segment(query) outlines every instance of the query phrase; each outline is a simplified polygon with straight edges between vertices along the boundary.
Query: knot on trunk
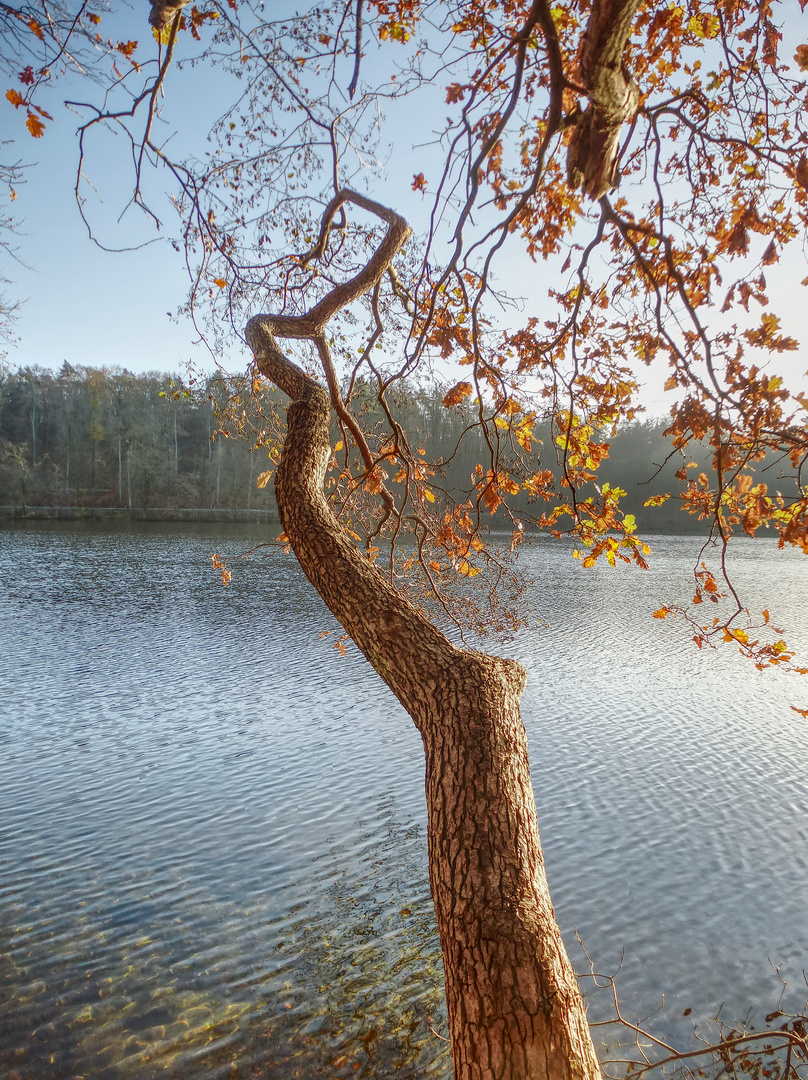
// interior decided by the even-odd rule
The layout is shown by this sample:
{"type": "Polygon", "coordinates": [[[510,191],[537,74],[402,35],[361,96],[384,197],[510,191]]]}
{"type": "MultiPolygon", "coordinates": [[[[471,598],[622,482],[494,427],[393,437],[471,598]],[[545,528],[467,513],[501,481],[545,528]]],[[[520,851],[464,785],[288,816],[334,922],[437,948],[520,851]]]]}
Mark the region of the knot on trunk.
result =
{"type": "Polygon", "coordinates": [[[187,2],[187,0],[152,0],[149,21],[154,28],[159,31],[164,29],[171,25],[176,15],[180,12],[187,2]]]}
{"type": "Polygon", "coordinates": [[[639,94],[626,66],[624,58],[639,0],[593,0],[589,18],[579,51],[580,78],[590,102],[577,121],[568,150],[568,184],[574,189],[581,188],[595,201],[609,192],[618,182],[617,162],[619,138],[622,125],[633,118],[638,106],[639,94]]]}
{"type": "Polygon", "coordinates": [[[578,118],[569,144],[567,162],[567,178],[569,186],[574,189],[582,188],[587,195],[596,201],[616,187],[619,179],[617,164],[620,132],[625,121],[632,120],[638,105],[638,92],[634,83],[625,79],[621,73],[617,73],[617,78],[611,92],[600,101],[593,93],[590,104],[578,118]]]}

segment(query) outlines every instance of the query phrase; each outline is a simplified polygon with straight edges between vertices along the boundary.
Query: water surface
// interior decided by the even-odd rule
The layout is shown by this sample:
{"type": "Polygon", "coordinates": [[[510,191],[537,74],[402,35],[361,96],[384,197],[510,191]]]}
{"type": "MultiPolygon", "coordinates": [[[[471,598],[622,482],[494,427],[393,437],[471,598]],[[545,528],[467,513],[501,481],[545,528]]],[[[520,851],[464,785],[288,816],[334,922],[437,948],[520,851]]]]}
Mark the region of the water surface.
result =
{"type": "MultiPolygon", "coordinates": [[[[427,885],[422,747],[411,722],[355,649],[343,658],[333,647],[335,623],[288,556],[237,560],[231,587],[218,586],[209,555],[237,555],[262,537],[245,526],[27,527],[0,530],[0,996],[0,1073],[16,1080],[179,1077],[450,1077],[440,959],[427,885]]],[[[789,982],[789,1002],[801,1006],[808,949],[808,744],[804,722],[789,707],[808,703],[807,681],[755,670],[728,653],[698,653],[684,627],[649,616],[662,603],[685,595],[698,541],[659,537],[652,572],[582,570],[562,544],[542,542],[524,559],[532,626],[505,650],[526,664],[530,676],[523,707],[551,890],[564,937],[583,970],[575,928],[600,971],[616,971],[625,1008],[635,1019],[666,1003],[657,1031],[681,1039],[684,1008],[697,1018],[773,1009],[780,987],[773,964],[789,982]]],[[[804,648],[805,568],[800,556],[763,541],[738,543],[734,571],[750,602],[769,607],[804,648]]],[[[589,993],[592,1016],[604,1015],[608,1002],[589,993]]]]}

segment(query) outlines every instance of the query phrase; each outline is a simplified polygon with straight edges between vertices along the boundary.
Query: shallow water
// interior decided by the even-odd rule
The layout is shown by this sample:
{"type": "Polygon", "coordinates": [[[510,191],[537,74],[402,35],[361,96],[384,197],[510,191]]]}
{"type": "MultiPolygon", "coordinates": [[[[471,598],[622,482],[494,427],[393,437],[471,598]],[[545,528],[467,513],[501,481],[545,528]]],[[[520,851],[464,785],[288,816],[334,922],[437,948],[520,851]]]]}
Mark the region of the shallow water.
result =
{"type": "MultiPolygon", "coordinates": [[[[0,996],[0,1074],[19,1080],[178,1077],[449,1077],[441,969],[426,875],[422,748],[410,721],[354,648],[343,659],[333,647],[335,623],[287,556],[236,561],[230,588],[218,586],[210,553],[237,555],[261,537],[246,526],[101,528],[34,525],[0,531],[0,996]]],[[[773,1008],[781,985],[770,965],[780,966],[795,1005],[808,952],[808,743],[804,722],[788,706],[808,702],[807,680],[756,671],[732,653],[698,653],[681,625],[649,616],[660,603],[686,595],[697,541],[656,537],[653,571],[582,571],[562,544],[540,543],[522,562],[533,583],[526,601],[542,619],[507,648],[531,673],[523,704],[549,879],[559,921],[579,968],[576,927],[599,970],[619,973],[620,995],[633,1018],[651,1012],[667,996],[656,1030],[678,1036],[685,1006],[695,1018],[773,1008]]],[[[746,597],[788,624],[805,651],[805,568],[800,556],[763,541],[739,542],[734,566],[746,597]]],[[[593,1017],[606,1012],[604,996],[588,992],[593,1017]]]]}

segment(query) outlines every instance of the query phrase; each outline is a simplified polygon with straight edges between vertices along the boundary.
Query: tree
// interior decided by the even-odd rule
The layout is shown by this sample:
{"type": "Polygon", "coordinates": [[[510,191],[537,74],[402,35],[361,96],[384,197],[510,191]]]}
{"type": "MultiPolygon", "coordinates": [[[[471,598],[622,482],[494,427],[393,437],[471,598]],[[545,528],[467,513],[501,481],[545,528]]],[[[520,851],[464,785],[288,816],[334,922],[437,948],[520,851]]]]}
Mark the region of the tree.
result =
{"type": "MultiPolygon", "coordinates": [[[[499,599],[508,573],[507,554],[485,542],[486,521],[505,522],[515,549],[531,526],[574,536],[585,568],[602,558],[646,564],[649,549],[620,505],[624,492],[604,481],[610,438],[636,414],[641,365],[667,367],[667,388],[678,393],[667,431],[684,507],[710,524],[718,562],[701,553],[695,567],[692,606],[669,604],[655,614],[690,619],[698,647],[726,640],[760,666],[787,666],[794,658],[768,617],[748,613],[726,573],[724,554],[734,531],[770,528],[808,552],[808,502],[801,472],[808,447],[804,395],[766,364],[798,343],[781,330],[782,312],[751,318],[750,303],[770,307],[766,275],[808,223],[808,137],[802,117],[808,44],[784,59],[772,0],[691,0],[687,6],[645,5],[636,0],[581,0],[447,5],[416,0],[354,0],[272,18],[236,1],[187,10],[180,0],[154,0],[150,19],[159,45],[156,60],[134,41],[108,46],[134,64],[143,83],[113,72],[104,103],[83,106],[81,178],[93,136],[110,126],[130,136],[134,166],[132,203],[158,222],[146,185],[152,166],[174,182],[180,237],[193,270],[188,312],[206,323],[213,347],[246,317],[257,388],[267,379],[290,397],[283,447],[258,439],[277,460],[275,489],[284,535],[314,587],[414,720],[425,745],[431,882],[444,960],[456,1080],[596,1077],[599,1071],[579,992],[556,925],[545,880],[519,702],[526,675],[517,663],[454,645],[440,627],[448,620],[485,628],[484,596],[499,599]],[[429,109],[438,85],[450,115],[423,157],[410,187],[430,200],[421,238],[375,194],[384,177],[374,164],[382,107],[399,123],[405,109],[429,109]],[[173,62],[180,51],[212,66],[234,98],[215,128],[208,158],[178,157],[155,134],[173,62]],[[436,374],[451,381],[441,400],[448,411],[472,407],[458,444],[477,439],[482,450],[462,493],[441,483],[449,461],[432,461],[389,404],[402,380],[436,374]],[[550,267],[537,314],[522,315],[494,274],[509,261],[550,267]],[[768,455],[796,478],[796,496],[775,494],[753,474],[768,455]],[[541,419],[550,425],[559,469],[536,460],[535,429],[541,419]],[[703,441],[711,446],[713,479],[690,461],[703,441]],[[291,360],[285,341],[309,342],[314,352],[291,360]],[[376,409],[366,409],[366,387],[374,386],[376,409]],[[523,511],[524,494],[544,512],[523,511]]],[[[514,626],[519,612],[504,606],[499,626],[514,626]]],[[[657,490],[647,503],[663,503],[672,493],[657,490]]]]}

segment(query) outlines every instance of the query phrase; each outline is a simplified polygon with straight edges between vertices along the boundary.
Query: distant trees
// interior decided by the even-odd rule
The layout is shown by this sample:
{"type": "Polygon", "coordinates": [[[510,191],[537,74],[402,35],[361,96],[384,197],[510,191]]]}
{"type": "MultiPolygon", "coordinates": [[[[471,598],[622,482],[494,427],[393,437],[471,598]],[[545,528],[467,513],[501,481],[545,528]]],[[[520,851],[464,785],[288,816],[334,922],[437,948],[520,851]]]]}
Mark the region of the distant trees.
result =
{"type": "MultiPolygon", "coordinates": [[[[236,441],[220,430],[216,414],[228,405],[234,410],[240,401],[241,388],[215,375],[189,385],[179,377],[161,373],[136,374],[114,367],[97,369],[64,364],[58,373],[36,367],[23,367],[0,377],[0,504],[15,508],[44,506],[117,507],[147,511],[151,508],[260,509],[275,511],[271,487],[258,490],[254,481],[260,470],[252,458],[263,453],[254,441],[236,441]]],[[[252,408],[245,399],[242,411],[252,408]]]]}
{"type": "MultiPolygon", "coordinates": [[[[272,484],[257,484],[262,473],[271,469],[284,416],[269,389],[218,375],[189,381],[167,373],[135,374],[116,367],[76,368],[65,362],[58,373],[37,367],[21,367],[0,377],[0,505],[17,508],[56,507],[123,508],[147,512],[151,509],[275,510],[272,484]],[[266,427],[272,415],[275,431],[266,427]]],[[[677,493],[686,486],[674,476],[684,460],[680,454],[670,459],[670,444],[664,435],[667,421],[650,420],[625,426],[609,443],[609,454],[601,468],[599,478],[625,490],[623,509],[635,516],[640,529],[657,532],[703,531],[697,520],[682,513],[678,497],[652,510],[643,506],[658,468],[655,485],[677,493]]],[[[436,470],[432,484],[440,499],[461,500],[471,486],[474,468],[484,450],[482,432],[474,426],[473,408],[463,403],[449,410],[443,403],[445,387],[401,387],[389,404],[401,426],[415,435],[436,470]]],[[[532,452],[525,456],[525,466],[546,469],[561,477],[551,422],[535,424],[532,452]]],[[[357,404],[369,429],[384,422],[374,391],[368,386],[364,406],[357,404]]],[[[688,457],[713,480],[709,451],[691,447],[688,457]]],[[[527,490],[514,498],[513,507],[528,519],[533,505],[527,490]]],[[[361,385],[354,387],[354,400],[360,402],[364,392],[361,385]]],[[[538,517],[543,504],[534,507],[538,517]]]]}

